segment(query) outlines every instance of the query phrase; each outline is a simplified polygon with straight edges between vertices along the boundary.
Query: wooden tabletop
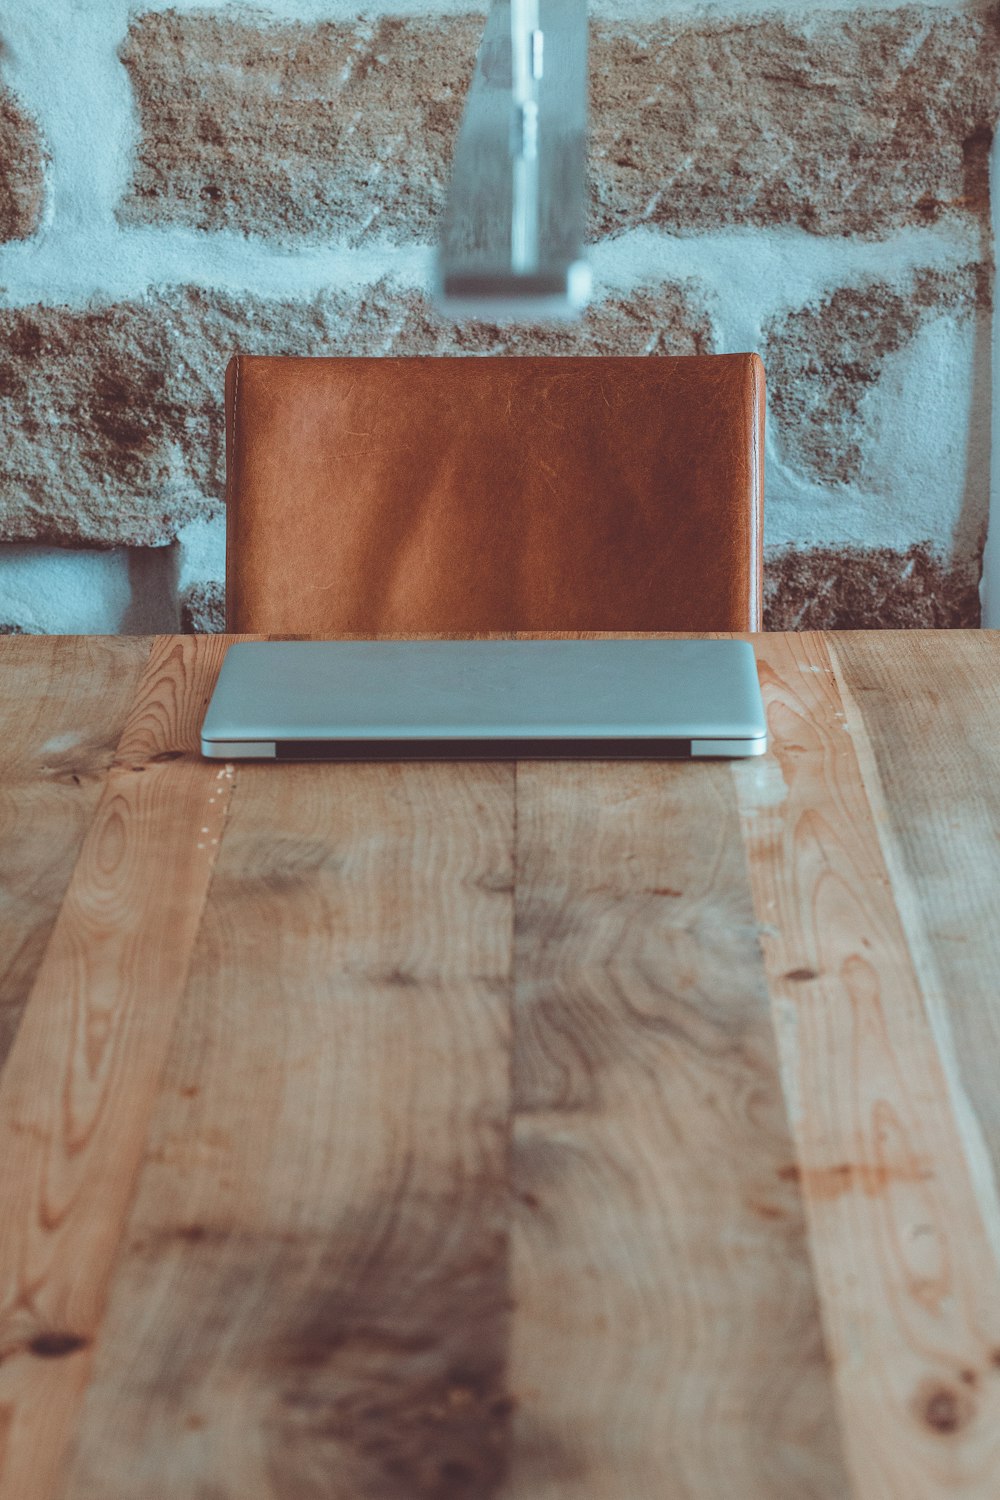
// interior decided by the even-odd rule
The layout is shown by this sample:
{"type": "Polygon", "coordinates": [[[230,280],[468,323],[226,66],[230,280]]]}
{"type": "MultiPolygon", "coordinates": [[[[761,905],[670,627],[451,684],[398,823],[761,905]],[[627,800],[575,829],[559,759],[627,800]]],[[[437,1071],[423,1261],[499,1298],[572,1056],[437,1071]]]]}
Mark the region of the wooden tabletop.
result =
{"type": "Polygon", "coordinates": [[[490,763],[345,766],[203,763],[196,753],[200,720],[228,641],[222,638],[0,640],[0,1497],[4,1500],[889,1500],[1000,1496],[1000,634],[915,632],[756,637],[773,750],[745,763],[490,763]]]}

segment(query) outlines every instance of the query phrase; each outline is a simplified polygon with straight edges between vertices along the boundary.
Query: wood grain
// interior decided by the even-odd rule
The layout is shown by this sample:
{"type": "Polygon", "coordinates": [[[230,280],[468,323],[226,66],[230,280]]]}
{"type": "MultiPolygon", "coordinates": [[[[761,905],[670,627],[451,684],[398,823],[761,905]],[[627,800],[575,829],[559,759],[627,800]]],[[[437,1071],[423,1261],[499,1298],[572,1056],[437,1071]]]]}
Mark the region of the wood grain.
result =
{"type": "Polygon", "coordinates": [[[243,766],[96,1361],[65,1500],[135,1495],[147,1500],[242,1500],[489,1499],[500,1480],[507,1448],[507,1179],[514,771],[508,765],[243,766]]]}
{"type": "Polygon", "coordinates": [[[224,818],[229,775],[199,762],[193,752],[207,691],[218,667],[224,645],[165,640],[152,652],[30,994],[22,1023],[0,1081],[0,1411],[0,1493],[4,1500],[37,1500],[50,1495],[86,1376],[111,1268],[120,1236],[224,818]]]}
{"type": "Polygon", "coordinates": [[[830,1500],[847,1494],[784,1108],[731,772],[727,765],[520,764],[519,768],[516,936],[514,1322],[510,1377],[518,1396],[509,1500],[596,1500],[610,1496],[708,1500],[830,1500]]]}
{"type": "Polygon", "coordinates": [[[1000,1280],[920,986],[910,955],[827,649],[819,638],[759,637],[758,658],[768,711],[772,755],[736,768],[754,893],[764,944],[821,1302],[840,1403],[856,1500],[950,1496],[990,1498],[1000,1490],[1000,1280]]]}
{"type": "Polygon", "coordinates": [[[0,1066],[6,1058],[123,728],[150,643],[142,639],[41,637],[29,640],[5,637],[0,638],[0,693],[4,712],[0,741],[0,1066]]]}
{"type": "Polygon", "coordinates": [[[0,640],[0,1001],[23,1013],[0,1086],[0,1500],[848,1500],[994,1500],[1000,1492],[1000,1114],[997,1099],[1000,846],[1000,636],[954,633],[756,638],[773,739],[768,757],[739,765],[575,764],[242,767],[235,778],[196,757],[197,728],[226,640],[146,643],[0,640]]]}

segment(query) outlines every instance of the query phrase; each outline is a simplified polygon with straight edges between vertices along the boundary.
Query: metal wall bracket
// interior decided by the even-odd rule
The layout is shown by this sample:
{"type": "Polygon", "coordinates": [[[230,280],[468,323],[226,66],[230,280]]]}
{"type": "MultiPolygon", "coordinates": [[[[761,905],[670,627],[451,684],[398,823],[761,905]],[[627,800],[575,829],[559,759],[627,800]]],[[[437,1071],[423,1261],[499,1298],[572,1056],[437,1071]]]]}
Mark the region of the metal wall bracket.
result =
{"type": "Polygon", "coordinates": [[[533,320],[577,314],[590,297],[590,273],[584,257],[587,63],[587,0],[493,0],[458,136],[438,255],[437,294],[444,309],[452,315],[533,320]]]}

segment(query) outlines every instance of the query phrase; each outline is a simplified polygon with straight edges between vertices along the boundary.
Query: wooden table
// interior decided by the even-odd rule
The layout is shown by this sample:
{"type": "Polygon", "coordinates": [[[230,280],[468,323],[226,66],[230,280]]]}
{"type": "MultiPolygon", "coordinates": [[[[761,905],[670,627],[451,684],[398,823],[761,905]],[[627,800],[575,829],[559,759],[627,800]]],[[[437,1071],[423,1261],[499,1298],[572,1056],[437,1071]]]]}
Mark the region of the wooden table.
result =
{"type": "Polygon", "coordinates": [[[1000,634],[954,632],[757,637],[774,751],[747,763],[513,763],[332,766],[201,763],[196,739],[225,638],[0,640],[0,1277],[0,1497],[20,1500],[802,1500],[1000,1497],[1000,634]]]}

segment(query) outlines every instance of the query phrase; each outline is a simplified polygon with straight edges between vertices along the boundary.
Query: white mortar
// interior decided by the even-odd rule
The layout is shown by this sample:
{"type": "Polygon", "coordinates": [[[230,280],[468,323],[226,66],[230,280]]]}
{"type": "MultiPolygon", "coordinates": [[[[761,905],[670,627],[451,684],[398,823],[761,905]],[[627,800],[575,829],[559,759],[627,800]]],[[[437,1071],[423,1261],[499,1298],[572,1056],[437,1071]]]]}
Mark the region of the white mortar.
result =
{"type": "Polygon", "coordinates": [[[178,627],[175,582],[176,565],[171,549],[139,549],[77,550],[14,544],[0,548],[0,622],[17,624],[29,632],[60,634],[139,634],[175,631],[178,627]]]}

